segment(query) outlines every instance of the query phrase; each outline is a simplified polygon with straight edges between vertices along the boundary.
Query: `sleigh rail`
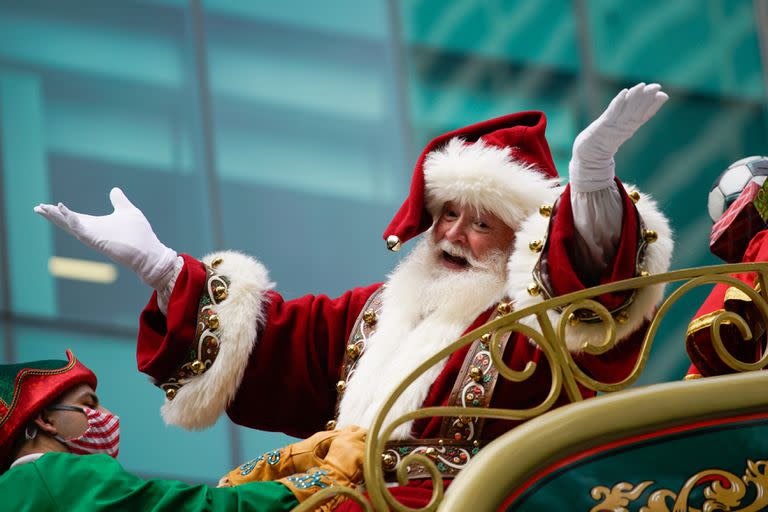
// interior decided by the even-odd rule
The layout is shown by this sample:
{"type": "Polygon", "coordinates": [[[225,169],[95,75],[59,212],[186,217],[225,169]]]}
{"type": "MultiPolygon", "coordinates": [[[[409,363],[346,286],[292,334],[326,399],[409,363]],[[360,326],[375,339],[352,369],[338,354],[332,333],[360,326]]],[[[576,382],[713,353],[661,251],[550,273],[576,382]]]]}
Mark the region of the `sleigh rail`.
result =
{"type": "MultiPolygon", "coordinates": [[[[556,478],[586,464],[597,454],[608,454],[623,447],[625,451],[652,438],[660,445],[675,436],[713,431],[738,432],[765,419],[765,435],[768,431],[768,373],[752,371],[768,367],[768,352],[756,361],[742,361],[729,352],[721,336],[722,325],[735,325],[746,343],[753,339],[751,323],[734,312],[723,311],[712,317],[710,325],[712,344],[718,356],[736,375],[662,384],[627,390],[644,371],[658,328],[675,302],[696,287],[721,283],[729,285],[754,305],[764,325],[768,325],[768,263],[744,263],[693,268],[624,280],[549,299],[517,311],[512,308],[438,352],[425,361],[394,390],[378,414],[367,436],[364,473],[367,498],[355,490],[331,487],[301,505],[296,511],[312,510],[326,499],[342,493],[368,510],[414,511],[398,502],[387,489],[385,473],[396,474],[401,484],[407,484],[407,466],[421,465],[433,482],[432,501],[419,511],[448,510],[492,510],[502,507],[520,511],[537,502],[534,496],[567,496],[565,492],[536,493],[556,478]],[[525,409],[454,407],[425,407],[383,424],[390,408],[420,374],[452,353],[481,339],[500,378],[522,383],[532,375],[536,366],[532,361],[519,372],[505,365],[501,340],[510,333],[522,333],[540,348],[552,371],[549,393],[541,403],[525,409]],[[671,283],[681,283],[660,305],[651,319],[632,371],[620,382],[603,382],[586,374],[567,347],[571,331],[586,314],[602,326],[602,337],[580,347],[587,354],[602,354],[615,344],[617,328],[626,319],[610,312],[594,299],[602,295],[671,283]],[[409,421],[429,417],[490,418],[528,421],[483,448],[459,474],[446,495],[439,465],[446,462],[440,450],[413,451],[401,458],[394,468],[387,458],[387,442],[396,427],[409,421]],[[754,287],[729,275],[739,273],[755,273],[754,287]],[[563,389],[571,403],[551,411],[563,389]],[[603,394],[584,401],[578,386],[603,394]]],[[[707,499],[728,501],[730,507],[738,507],[745,495],[758,497],[745,508],[726,508],[730,510],[762,510],[759,500],[768,495],[767,461],[768,434],[760,452],[756,443],[737,443],[737,447],[755,446],[745,457],[755,457],[740,463],[747,473],[742,479],[723,469],[685,467],[690,481],[676,489],[659,488],[657,479],[600,483],[578,495],[588,497],[586,510],[627,510],[626,505],[642,496],[655,510],[685,511],[693,489],[705,484],[707,499]]]]}

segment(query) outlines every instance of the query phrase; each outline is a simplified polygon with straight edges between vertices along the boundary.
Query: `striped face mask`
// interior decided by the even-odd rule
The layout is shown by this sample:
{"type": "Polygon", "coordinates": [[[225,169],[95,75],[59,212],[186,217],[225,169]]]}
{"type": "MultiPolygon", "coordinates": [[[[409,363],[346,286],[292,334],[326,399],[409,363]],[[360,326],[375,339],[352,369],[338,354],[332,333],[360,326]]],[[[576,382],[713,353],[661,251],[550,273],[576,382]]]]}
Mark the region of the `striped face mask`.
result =
{"type": "Polygon", "coordinates": [[[65,439],[57,435],[53,437],[66,445],[72,453],[81,455],[94,454],[106,454],[116,459],[119,449],[119,417],[110,413],[91,409],[86,407],[81,407],[66,405],[56,405],[48,408],[50,410],[77,411],[86,415],[89,427],[80,436],[70,439],[65,439]]]}

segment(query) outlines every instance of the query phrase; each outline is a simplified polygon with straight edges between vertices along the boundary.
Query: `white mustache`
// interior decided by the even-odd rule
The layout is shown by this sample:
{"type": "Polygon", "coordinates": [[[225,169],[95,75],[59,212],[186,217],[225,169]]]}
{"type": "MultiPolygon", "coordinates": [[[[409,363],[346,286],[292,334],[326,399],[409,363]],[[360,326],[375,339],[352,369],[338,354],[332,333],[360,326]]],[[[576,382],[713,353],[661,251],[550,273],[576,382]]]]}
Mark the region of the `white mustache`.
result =
{"type": "Polygon", "coordinates": [[[479,270],[490,271],[497,271],[499,267],[504,268],[504,263],[507,257],[499,251],[495,251],[489,254],[484,259],[479,259],[474,256],[469,249],[444,239],[436,243],[435,246],[439,251],[443,251],[454,257],[459,257],[464,259],[469,263],[471,267],[479,270]]]}

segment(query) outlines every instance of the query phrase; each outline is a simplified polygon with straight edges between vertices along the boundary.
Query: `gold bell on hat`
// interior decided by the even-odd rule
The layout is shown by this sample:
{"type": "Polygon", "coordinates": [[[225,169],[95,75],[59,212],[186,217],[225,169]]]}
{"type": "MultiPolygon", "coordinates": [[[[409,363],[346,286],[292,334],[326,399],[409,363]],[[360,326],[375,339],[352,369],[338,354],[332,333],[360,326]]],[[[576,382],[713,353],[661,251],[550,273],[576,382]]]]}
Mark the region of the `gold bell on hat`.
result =
{"type": "Polygon", "coordinates": [[[388,250],[393,252],[397,252],[402,248],[402,244],[398,236],[394,235],[387,236],[386,242],[388,250]]]}

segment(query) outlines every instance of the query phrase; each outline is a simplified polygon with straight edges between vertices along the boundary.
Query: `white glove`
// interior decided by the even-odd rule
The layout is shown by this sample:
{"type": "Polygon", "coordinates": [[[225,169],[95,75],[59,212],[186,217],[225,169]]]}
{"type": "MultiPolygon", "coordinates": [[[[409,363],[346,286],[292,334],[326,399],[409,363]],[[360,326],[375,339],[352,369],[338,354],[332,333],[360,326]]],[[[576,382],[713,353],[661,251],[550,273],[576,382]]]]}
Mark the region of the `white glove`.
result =
{"type": "Polygon", "coordinates": [[[102,253],[111,259],[135,272],[142,281],[157,290],[163,288],[173,276],[177,258],[177,253],[160,242],[143,213],[133,205],[119,188],[113,188],[110,193],[110,200],[114,208],[113,213],[103,216],[93,216],[73,212],[60,202],[58,206],[43,204],[34,207],[34,211],[74,236],[80,241],[102,253]]]}
{"type": "Polygon", "coordinates": [[[668,99],[667,95],[660,91],[661,85],[640,83],[628,90],[624,89],[613,99],[603,114],[578,135],[574,143],[572,159],[569,164],[569,181],[574,192],[592,192],[606,188],[612,183],[615,175],[614,156],[620,146],[634,134],[636,130],[652,117],[668,99]]]}

